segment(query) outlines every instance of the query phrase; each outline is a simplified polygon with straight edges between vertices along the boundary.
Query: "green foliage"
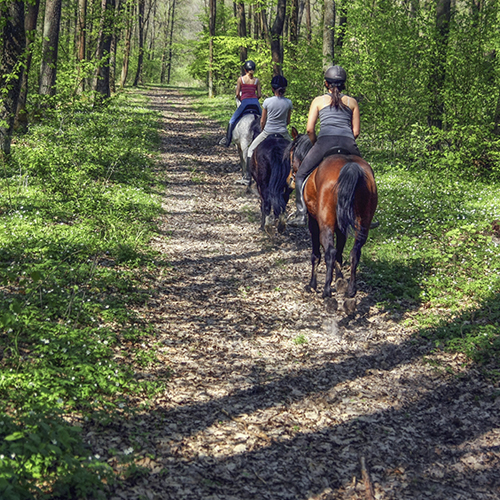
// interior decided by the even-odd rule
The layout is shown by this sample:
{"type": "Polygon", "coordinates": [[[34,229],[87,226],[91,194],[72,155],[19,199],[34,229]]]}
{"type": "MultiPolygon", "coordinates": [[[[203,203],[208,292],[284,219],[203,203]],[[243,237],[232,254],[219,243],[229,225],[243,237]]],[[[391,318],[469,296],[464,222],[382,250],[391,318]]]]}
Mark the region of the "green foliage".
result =
{"type": "Polygon", "coordinates": [[[156,230],[153,220],[161,211],[152,170],[157,137],[157,115],[124,95],[110,101],[106,107],[93,108],[82,100],[56,107],[38,124],[32,126],[29,133],[14,142],[12,158],[1,168],[0,245],[0,286],[3,297],[0,307],[0,404],[1,420],[8,423],[0,445],[3,498],[44,498],[92,498],[93,493],[102,490],[103,466],[93,459],[89,462],[77,430],[53,412],[78,414],[99,420],[111,412],[126,412],[129,398],[138,394],[149,397],[162,387],[162,381],[137,381],[133,371],[157,362],[153,331],[140,320],[133,310],[147,301],[152,293],[146,288],[151,271],[160,263],[146,245],[156,230]],[[129,364],[119,361],[130,358],[129,364]]]}
{"type": "Polygon", "coordinates": [[[500,186],[447,178],[442,172],[417,174],[393,170],[377,174],[380,201],[377,216],[381,222],[380,228],[370,233],[370,241],[365,248],[362,259],[367,268],[362,278],[376,290],[380,306],[391,311],[408,312],[408,325],[435,340],[437,345],[463,352],[479,362],[500,356],[500,304],[497,292],[500,287],[500,260],[498,249],[499,239],[494,226],[500,215],[500,186]]]}

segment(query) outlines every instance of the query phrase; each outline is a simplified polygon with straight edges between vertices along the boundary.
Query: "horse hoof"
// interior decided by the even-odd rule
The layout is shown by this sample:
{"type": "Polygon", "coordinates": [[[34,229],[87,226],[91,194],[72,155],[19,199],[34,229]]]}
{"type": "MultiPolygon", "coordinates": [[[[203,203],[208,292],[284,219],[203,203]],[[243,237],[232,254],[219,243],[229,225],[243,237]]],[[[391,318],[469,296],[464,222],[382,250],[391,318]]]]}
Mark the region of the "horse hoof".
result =
{"type": "Polygon", "coordinates": [[[316,288],[308,284],[304,287],[305,289],[305,291],[309,292],[313,293],[311,292],[316,292],[316,288]]]}
{"type": "Polygon", "coordinates": [[[348,284],[347,280],[343,279],[344,278],[339,278],[336,282],[336,287],[337,293],[341,295],[345,295],[348,289],[348,284]]]}
{"type": "Polygon", "coordinates": [[[332,313],[336,312],[338,309],[338,303],[336,299],[331,297],[327,297],[324,302],[327,312],[332,313]]]}
{"type": "Polygon", "coordinates": [[[281,213],[278,220],[278,225],[277,229],[280,234],[281,234],[285,231],[286,227],[286,217],[284,213],[281,213]]]}
{"type": "Polygon", "coordinates": [[[355,298],[347,298],[349,299],[345,299],[342,305],[342,309],[345,314],[349,315],[353,314],[356,310],[357,305],[356,300],[355,298]]]}

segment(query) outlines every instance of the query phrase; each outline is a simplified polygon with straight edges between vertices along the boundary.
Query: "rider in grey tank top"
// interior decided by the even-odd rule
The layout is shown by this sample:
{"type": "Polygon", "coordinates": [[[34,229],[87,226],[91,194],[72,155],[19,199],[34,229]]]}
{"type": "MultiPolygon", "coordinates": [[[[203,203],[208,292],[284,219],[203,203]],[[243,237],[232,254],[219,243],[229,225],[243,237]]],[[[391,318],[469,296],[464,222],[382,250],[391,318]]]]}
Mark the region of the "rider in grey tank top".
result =
{"type": "Polygon", "coordinates": [[[337,108],[329,106],[323,108],[319,111],[320,127],[320,131],[317,138],[324,136],[342,136],[354,139],[352,128],[352,110],[348,107],[339,107],[337,108]]]}

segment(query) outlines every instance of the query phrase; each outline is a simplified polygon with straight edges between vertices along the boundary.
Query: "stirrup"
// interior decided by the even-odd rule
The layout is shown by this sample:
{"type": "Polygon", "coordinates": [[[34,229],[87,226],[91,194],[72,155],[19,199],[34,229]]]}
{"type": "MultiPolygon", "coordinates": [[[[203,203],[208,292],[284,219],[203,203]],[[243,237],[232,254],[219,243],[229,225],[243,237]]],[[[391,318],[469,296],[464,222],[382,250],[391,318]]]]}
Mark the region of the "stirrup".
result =
{"type": "Polygon", "coordinates": [[[370,229],[374,229],[380,226],[380,222],[377,220],[371,222],[370,229]]]}

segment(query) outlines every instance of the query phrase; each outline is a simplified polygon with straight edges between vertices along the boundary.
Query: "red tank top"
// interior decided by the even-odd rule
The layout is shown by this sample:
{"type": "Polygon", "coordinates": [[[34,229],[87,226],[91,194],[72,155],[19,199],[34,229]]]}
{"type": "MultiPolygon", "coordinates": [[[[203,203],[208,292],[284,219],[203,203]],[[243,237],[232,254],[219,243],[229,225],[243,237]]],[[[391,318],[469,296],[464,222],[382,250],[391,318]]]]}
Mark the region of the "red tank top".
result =
{"type": "Polygon", "coordinates": [[[255,84],[244,84],[242,79],[241,87],[241,91],[240,100],[243,100],[249,98],[256,98],[257,84],[257,78],[255,84]]]}

